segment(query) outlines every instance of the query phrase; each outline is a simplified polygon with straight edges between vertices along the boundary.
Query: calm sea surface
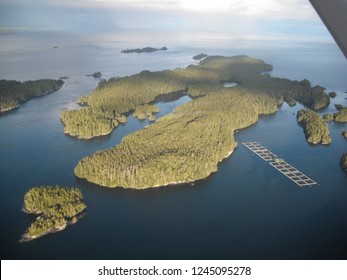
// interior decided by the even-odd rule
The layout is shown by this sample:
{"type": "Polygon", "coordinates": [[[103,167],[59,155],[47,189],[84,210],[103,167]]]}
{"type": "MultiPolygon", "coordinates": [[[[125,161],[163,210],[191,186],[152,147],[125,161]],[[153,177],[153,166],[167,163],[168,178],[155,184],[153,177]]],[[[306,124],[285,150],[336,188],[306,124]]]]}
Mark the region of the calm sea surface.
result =
{"type": "MultiPolygon", "coordinates": [[[[232,55],[245,54],[261,59],[274,65],[273,76],[301,80],[306,78],[327,88],[328,92],[335,91],[337,96],[323,112],[334,112],[334,104],[347,105],[347,61],[334,43],[296,42],[236,41],[226,35],[206,34],[173,34],[169,36],[158,33],[72,34],[30,33],[0,35],[0,79],[28,80],[69,76],[61,90],[47,96],[29,101],[16,110],[0,117],[0,199],[1,227],[0,235],[1,259],[347,259],[347,175],[339,166],[340,157],[347,149],[347,143],[340,134],[340,129],[347,129],[346,125],[329,123],[332,141],[330,146],[312,146],[307,144],[301,127],[297,125],[295,115],[301,106],[290,107],[285,103],[276,114],[262,117],[257,124],[236,133],[236,141],[258,141],[320,184],[311,188],[300,188],[241,144],[236,148],[231,157],[219,164],[217,173],[204,180],[192,184],[166,187],[141,191],[104,188],[78,180],[74,176],[73,170],[80,159],[95,152],[118,144],[124,136],[147,125],[147,121],[141,122],[131,117],[126,125],[117,128],[111,135],[87,141],[80,140],[64,135],[59,116],[62,111],[76,107],[75,100],[91,92],[98,85],[98,80],[85,75],[100,71],[104,78],[129,75],[145,70],[173,69],[194,63],[192,56],[202,52],[209,54],[232,55]],[[19,238],[34,218],[21,212],[24,194],[31,186],[52,185],[76,186],[81,189],[88,207],[85,217],[76,224],[59,233],[27,243],[18,243],[19,238]],[[120,54],[121,49],[146,46],[168,47],[168,51],[142,54],[120,54]]],[[[162,110],[157,117],[171,112],[176,107],[190,100],[187,96],[173,102],[157,104],[162,110]]]]}

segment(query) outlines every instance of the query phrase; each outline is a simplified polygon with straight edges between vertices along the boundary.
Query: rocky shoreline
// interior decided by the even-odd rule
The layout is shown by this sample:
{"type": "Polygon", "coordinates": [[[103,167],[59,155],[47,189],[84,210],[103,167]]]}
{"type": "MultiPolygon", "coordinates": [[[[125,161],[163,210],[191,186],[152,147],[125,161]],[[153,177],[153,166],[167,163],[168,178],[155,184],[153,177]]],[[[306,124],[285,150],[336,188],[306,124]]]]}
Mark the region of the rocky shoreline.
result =
{"type": "MultiPolygon", "coordinates": [[[[22,235],[18,242],[23,243],[23,242],[27,242],[43,237],[47,235],[56,233],[61,231],[67,228],[68,226],[73,225],[79,221],[85,215],[85,211],[80,214],[81,215],[75,216],[75,219],[72,219],[68,222],[63,223],[61,226],[55,226],[47,230],[41,234],[37,235],[31,235],[27,232],[22,235]]],[[[39,216],[38,219],[40,218],[39,216]]]]}

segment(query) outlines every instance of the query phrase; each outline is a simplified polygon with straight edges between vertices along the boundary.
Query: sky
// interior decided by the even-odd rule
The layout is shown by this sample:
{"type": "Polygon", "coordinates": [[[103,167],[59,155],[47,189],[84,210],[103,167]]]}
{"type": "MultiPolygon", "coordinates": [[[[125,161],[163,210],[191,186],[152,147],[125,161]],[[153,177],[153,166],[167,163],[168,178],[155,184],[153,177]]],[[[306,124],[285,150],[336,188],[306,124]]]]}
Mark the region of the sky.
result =
{"type": "Polygon", "coordinates": [[[19,28],[71,30],[105,30],[109,31],[130,30],[171,30],[228,32],[238,34],[256,34],[274,36],[299,36],[303,38],[306,36],[320,38],[327,37],[328,33],[315,12],[308,0],[0,0],[0,28],[19,28]]]}

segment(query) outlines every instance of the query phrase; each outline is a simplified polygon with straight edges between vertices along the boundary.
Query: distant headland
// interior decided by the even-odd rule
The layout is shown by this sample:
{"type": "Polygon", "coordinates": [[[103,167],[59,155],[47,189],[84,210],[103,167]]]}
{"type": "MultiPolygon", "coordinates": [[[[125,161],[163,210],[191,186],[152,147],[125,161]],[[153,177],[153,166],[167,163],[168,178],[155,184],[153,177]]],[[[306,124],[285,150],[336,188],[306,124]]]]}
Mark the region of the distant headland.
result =
{"type": "Polygon", "coordinates": [[[207,57],[209,55],[202,53],[199,54],[192,57],[194,58],[192,59],[196,60],[200,60],[207,57]]]}
{"type": "Polygon", "coordinates": [[[43,96],[58,90],[61,88],[64,83],[62,79],[57,80],[49,79],[40,79],[42,80],[20,82],[13,80],[0,80],[0,113],[12,110],[18,107],[23,103],[35,97],[43,96]]]}

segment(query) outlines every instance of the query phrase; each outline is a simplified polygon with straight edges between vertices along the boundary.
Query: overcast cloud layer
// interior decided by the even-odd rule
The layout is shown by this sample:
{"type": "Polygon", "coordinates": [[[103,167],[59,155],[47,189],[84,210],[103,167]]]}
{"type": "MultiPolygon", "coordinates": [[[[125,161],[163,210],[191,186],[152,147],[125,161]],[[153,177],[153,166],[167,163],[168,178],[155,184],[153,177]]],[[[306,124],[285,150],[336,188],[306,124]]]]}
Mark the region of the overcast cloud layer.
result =
{"type": "Polygon", "coordinates": [[[7,28],[27,27],[32,28],[46,28],[68,30],[102,30],[115,31],[131,29],[144,30],[174,30],[213,31],[260,34],[280,34],[284,36],[294,36],[328,37],[328,33],[313,9],[308,0],[145,0],[29,0],[0,0],[0,27],[7,28]]]}

